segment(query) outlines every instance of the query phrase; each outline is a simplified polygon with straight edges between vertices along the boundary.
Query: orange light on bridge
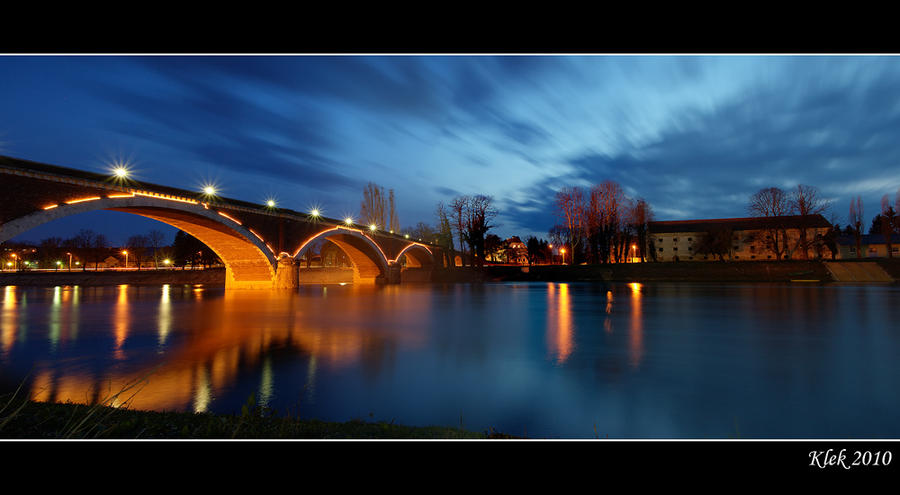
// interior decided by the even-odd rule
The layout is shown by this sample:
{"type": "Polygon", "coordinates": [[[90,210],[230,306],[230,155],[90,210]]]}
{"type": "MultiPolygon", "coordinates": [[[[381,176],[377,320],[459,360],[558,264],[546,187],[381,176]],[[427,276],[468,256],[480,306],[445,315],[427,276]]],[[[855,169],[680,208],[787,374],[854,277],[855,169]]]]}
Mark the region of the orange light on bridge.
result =
{"type": "Polygon", "coordinates": [[[135,196],[135,193],[131,193],[129,194],[113,194],[107,195],[107,197],[112,199],[125,198],[130,198],[135,196]]]}
{"type": "Polygon", "coordinates": [[[242,223],[236,219],[220,211],[217,211],[218,214],[233,221],[239,225],[242,225],[242,223]]]}
{"type": "Polygon", "coordinates": [[[169,196],[165,196],[160,194],[143,192],[135,192],[134,195],[139,196],[150,197],[172,201],[193,204],[198,204],[198,202],[194,200],[173,197],[169,196]]]}
{"type": "Polygon", "coordinates": [[[252,229],[248,229],[249,231],[261,241],[265,243],[264,239],[257,233],[252,229]]]}
{"type": "Polygon", "coordinates": [[[98,196],[96,197],[90,197],[73,200],[67,201],[64,203],[69,204],[73,204],[90,201],[102,199],[98,196]]]}
{"type": "Polygon", "coordinates": [[[44,210],[47,210],[55,208],[59,206],[58,204],[54,204],[50,205],[43,207],[44,210]]]}

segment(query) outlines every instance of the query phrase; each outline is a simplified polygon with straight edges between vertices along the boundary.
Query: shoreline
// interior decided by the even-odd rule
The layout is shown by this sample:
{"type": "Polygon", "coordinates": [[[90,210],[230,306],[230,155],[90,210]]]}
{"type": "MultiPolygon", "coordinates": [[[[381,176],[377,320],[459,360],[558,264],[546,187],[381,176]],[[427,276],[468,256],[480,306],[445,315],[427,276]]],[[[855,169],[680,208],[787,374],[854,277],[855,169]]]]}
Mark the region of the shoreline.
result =
{"type": "MultiPolygon", "coordinates": [[[[432,282],[408,282],[417,284],[444,283],[519,282],[719,282],[723,283],[770,282],[817,283],[873,283],[864,281],[852,282],[836,280],[823,261],[707,261],[628,263],[597,265],[585,265],[485,266],[483,271],[467,267],[435,270],[432,282]]],[[[210,286],[225,286],[225,269],[220,267],[201,270],[156,270],[134,271],[12,272],[0,273],[0,285],[33,286],[77,285],[86,286],[127,285],[200,284],[210,286]]],[[[893,280],[879,283],[896,284],[900,279],[900,259],[864,259],[860,260],[841,260],[842,263],[874,263],[893,280]]],[[[310,285],[320,285],[329,283],[324,280],[310,285]]]]}
{"type": "MultiPolygon", "coordinates": [[[[226,414],[135,410],[99,405],[26,401],[11,401],[0,418],[0,439],[128,439],[132,440],[171,439],[177,440],[184,439],[491,439],[515,437],[492,431],[474,432],[458,428],[439,426],[408,426],[385,422],[369,422],[358,419],[342,422],[333,422],[278,415],[277,411],[245,406],[241,414],[226,414]]],[[[0,404],[6,405],[7,401],[3,400],[0,404]]]]}

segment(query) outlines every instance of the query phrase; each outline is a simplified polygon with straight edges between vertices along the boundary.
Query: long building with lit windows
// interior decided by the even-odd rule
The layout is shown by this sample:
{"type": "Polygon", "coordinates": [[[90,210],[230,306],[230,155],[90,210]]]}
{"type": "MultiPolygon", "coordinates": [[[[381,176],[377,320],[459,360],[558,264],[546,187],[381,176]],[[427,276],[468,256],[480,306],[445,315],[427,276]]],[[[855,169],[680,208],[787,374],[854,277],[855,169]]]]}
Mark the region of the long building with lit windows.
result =
{"type": "MultiPolygon", "coordinates": [[[[775,253],[768,247],[772,240],[771,235],[774,229],[787,234],[787,247],[782,254],[783,259],[803,259],[800,244],[800,229],[805,226],[807,233],[807,259],[816,259],[820,257],[830,257],[830,251],[824,246],[823,237],[833,226],[821,215],[793,216],[664,221],[650,222],[648,240],[648,260],[665,261],[710,261],[719,259],[718,255],[704,251],[701,246],[712,236],[717,236],[719,249],[723,259],[738,261],[763,261],[776,259],[775,253]]],[[[783,245],[782,233],[778,233],[779,243],[783,245]]]]}

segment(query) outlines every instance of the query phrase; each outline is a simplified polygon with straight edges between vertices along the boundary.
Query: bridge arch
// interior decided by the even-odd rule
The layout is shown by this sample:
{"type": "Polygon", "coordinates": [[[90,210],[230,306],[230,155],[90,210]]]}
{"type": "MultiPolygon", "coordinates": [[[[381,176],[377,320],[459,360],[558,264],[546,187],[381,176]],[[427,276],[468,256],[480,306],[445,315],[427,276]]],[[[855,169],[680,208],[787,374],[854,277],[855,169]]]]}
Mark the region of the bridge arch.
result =
{"type": "Polygon", "coordinates": [[[398,263],[403,255],[406,257],[406,266],[412,268],[433,268],[433,266],[436,262],[434,255],[430,249],[421,244],[415,243],[411,243],[402,249],[398,254],[396,258],[398,263]]]}
{"type": "Polygon", "coordinates": [[[307,251],[314,241],[324,239],[337,245],[350,259],[353,265],[353,283],[372,283],[387,281],[390,264],[382,249],[367,235],[358,229],[337,226],[328,228],[306,239],[293,253],[293,258],[298,261],[303,253],[307,251]]]}
{"type": "Polygon", "coordinates": [[[51,205],[0,225],[0,242],[4,242],[46,222],[91,211],[104,210],[120,211],[150,218],[167,224],[187,232],[205,244],[222,260],[226,267],[226,288],[272,288],[277,262],[275,254],[264,241],[232,217],[198,203],[138,195],[117,194],[112,197],[93,197],[58,205],[51,205]]]}

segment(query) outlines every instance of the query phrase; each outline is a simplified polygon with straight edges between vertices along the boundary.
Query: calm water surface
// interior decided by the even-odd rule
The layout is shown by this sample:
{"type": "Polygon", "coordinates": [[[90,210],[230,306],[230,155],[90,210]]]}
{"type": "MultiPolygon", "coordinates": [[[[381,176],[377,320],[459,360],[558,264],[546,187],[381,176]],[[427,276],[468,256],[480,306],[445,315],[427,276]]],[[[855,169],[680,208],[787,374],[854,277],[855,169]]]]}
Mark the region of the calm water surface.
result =
{"type": "Polygon", "coordinates": [[[143,377],[128,407],[143,409],[237,413],[252,395],[257,403],[304,417],[338,421],[356,419],[392,421],[410,425],[460,426],[478,431],[490,428],[519,436],[562,438],[899,438],[900,399],[900,290],[897,286],[783,285],[510,283],[478,285],[358,287],[349,286],[309,286],[289,294],[175,285],[156,287],[0,287],[0,388],[10,391],[25,380],[28,395],[39,401],[93,402],[143,377]]]}

